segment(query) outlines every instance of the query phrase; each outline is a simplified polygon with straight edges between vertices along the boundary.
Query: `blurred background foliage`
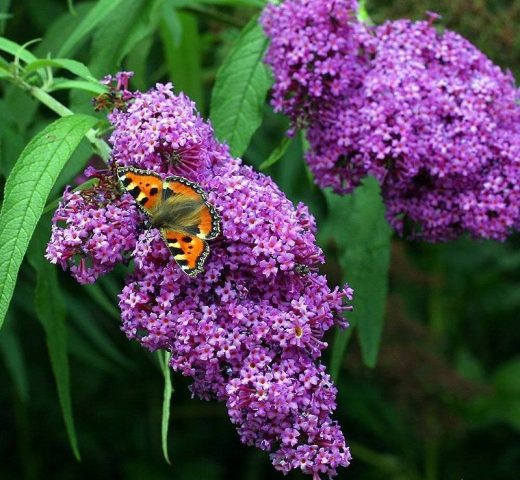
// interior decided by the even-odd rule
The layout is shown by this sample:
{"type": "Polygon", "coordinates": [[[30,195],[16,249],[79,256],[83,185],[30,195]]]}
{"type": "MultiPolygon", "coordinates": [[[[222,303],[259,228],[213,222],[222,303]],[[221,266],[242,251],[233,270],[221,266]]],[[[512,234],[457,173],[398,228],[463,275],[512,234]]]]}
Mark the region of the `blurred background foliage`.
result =
{"type": "MultiPolygon", "coordinates": [[[[429,245],[393,239],[385,326],[376,368],[365,367],[356,338],[352,338],[341,364],[337,416],[351,445],[354,463],[337,478],[410,480],[465,479],[517,479],[520,471],[520,328],[520,239],[518,235],[503,244],[465,239],[441,245],[429,245]]],[[[37,320],[33,301],[36,277],[30,263],[24,262],[5,325],[0,334],[0,374],[4,384],[0,392],[0,479],[86,479],[95,478],[213,480],[262,480],[282,478],[271,466],[265,453],[241,445],[222,405],[190,399],[187,380],[174,374],[169,441],[171,467],[163,458],[161,448],[161,424],[163,377],[156,357],[126,339],[120,332],[117,299],[126,269],[122,267],[92,286],[81,287],[60,271],[57,279],[60,291],[48,291],[47,295],[61,295],[65,301],[72,403],[81,459],[77,463],[68,442],[42,327],[37,320]]],[[[0,1],[0,33],[21,44],[40,38],[30,49],[39,57],[62,55],[85,63],[97,78],[123,69],[137,72],[131,86],[144,91],[158,81],[171,81],[191,96],[206,117],[217,70],[243,26],[258,12],[262,1],[121,0],[82,42],[67,50],[67,41],[97,2],[88,1],[38,0],[0,1]]],[[[375,22],[398,17],[422,18],[427,9],[443,14],[441,24],[466,36],[499,64],[520,75],[520,0],[369,0],[366,8],[375,22]]],[[[349,278],[348,269],[342,270],[337,247],[338,240],[346,242],[344,224],[336,222],[323,193],[314,187],[302,159],[304,147],[299,137],[291,141],[282,159],[267,170],[292,200],[306,202],[318,219],[321,244],[328,254],[325,269],[333,284],[349,278]]],[[[0,189],[23,147],[35,134],[57,116],[16,87],[2,81],[0,105],[0,189]]],[[[281,142],[288,122],[266,105],[263,123],[243,158],[257,168],[281,142]]],[[[65,185],[75,178],[92,156],[84,141],[62,173],[50,198],[57,198],[65,185]]],[[[77,90],[59,90],[52,94],[73,111],[92,114],[91,94],[77,90]]],[[[39,224],[39,238],[48,239],[49,215],[39,224]]],[[[288,478],[304,478],[296,472],[288,478]]]]}

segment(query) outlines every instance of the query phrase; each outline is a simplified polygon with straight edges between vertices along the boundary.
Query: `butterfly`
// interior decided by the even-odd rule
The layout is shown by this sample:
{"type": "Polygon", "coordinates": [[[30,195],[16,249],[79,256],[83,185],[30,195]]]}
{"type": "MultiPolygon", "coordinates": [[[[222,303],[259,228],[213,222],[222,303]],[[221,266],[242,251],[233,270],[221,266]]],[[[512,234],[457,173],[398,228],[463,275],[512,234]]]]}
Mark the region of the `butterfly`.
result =
{"type": "Polygon", "coordinates": [[[220,216],[214,206],[207,202],[206,194],[199,185],[179,176],[170,176],[164,179],[155,172],[131,167],[119,167],[117,171],[117,176],[122,189],[132,195],[138,205],[150,218],[150,226],[160,229],[161,235],[177,263],[184,273],[190,276],[195,276],[203,271],[203,265],[209,253],[209,247],[206,241],[216,238],[220,233],[220,216]]]}

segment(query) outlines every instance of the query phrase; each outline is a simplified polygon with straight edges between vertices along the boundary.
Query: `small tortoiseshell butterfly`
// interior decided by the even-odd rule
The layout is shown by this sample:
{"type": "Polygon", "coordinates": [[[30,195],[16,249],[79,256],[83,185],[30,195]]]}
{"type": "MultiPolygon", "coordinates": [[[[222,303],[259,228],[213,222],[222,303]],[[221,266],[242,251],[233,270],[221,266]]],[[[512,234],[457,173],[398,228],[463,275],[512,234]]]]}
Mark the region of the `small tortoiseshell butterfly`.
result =
{"type": "Polygon", "coordinates": [[[209,247],[206,241],[216,238],[220,232],[220,217],[216,209],[206,201],[206,195],[199,185],[179,176],[170,176],[164,179],[155,172],[128,167],[117,168],[117,175],[122,188],[132,195],[141,209],[149,216],[151,226],[160,229],[161,235],[182,271],[190,276],[194,276],[203,271],[203,265],[209,253],[209,247]]]}

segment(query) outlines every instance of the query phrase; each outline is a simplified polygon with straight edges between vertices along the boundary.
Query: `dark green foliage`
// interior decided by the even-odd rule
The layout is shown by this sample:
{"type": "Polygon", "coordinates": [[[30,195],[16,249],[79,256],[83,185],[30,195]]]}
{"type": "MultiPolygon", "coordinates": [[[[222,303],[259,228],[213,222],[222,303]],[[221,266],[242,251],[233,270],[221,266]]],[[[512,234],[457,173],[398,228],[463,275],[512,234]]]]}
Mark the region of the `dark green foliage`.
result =
{"type": "MultiPolygon", "coordinates": [[[[369,179],[350,197],[338,197],[315,187],[303,159],[306,146],[302,132],[287,140],[287,121],[264,102],[271,80],[260,60],[266,42],[255,21],[264,0],[104,0],[94,1],[26,0],[14,2],[0,0],[0,29],[8,40],[0,40],[0,198],[4,207],[0,221],[0,311],[6,320],[0,334],[0,374],[4,384],[0,392],[0,479],[90,479],[95,478],[211,480],[262,480],[283,478],[270,466],[267,454],[240,444],[223,405],[190,399],[187,379],[172,374],[173,396],[164,354],[160,358],[127,341],[119,330],[118,294],[131,267],[120,267],[94,285],[83,287],[42,258],[49,231],[49,214],[39,219],[47,204],[49,213],[67,183],[72,185],[94,153],[106,158],[108,150],[96,133],[106,137],[104,114],[92,112],[91,98],[104,90],[94,79],[123,69],[137,72],[131,86],[144,91],[156,82],[171,81],[195,100],[201,113],[212,118],[218,137],[229,141],[233,152],[272,177],[293,202],[304,201],[317,218],[320,243],[328,259],[322,270],[334,285],[349,281],[357,292],[349,331],[329,333],[328,365],[336,376],[339,390],[337,416],[351,445],[354,464],[338,478],[399,480],[482,479],[514,480],[520,469],[520,372],[518,323],[520,308],[520,239],[517,235],[504,244],[463,239],[443,245],[427,245],[391,238],[375,183],[369,179]],[[20,45],[41,38],[23,49],[20,45]]],[[[419,19],[427,9],[442,13],[441,24],[462,33],[498,63],[517,72],[520,57],[519,2],[511,0],[399,1],[370,0],[365,7],[374,21],[406,16],[419,19]]]]}
{"type": "Polygon", "coordinates": [[[262,122],[262,108],[267,92],[271,85],[270,73],[268,67],[262,63],[262,59],[268,42],[258,22],[258,17],[254,16],[244,29],[231,50],[223,65],[218,71],[212,96],[211,113],[211,120],[214,126],[216,135],[219,140],[228,143],[232,154],[236,156],[242,156],[246,150],[252,136],[262,122]]]}
{"type": "Polygon", "coordinates": [[[0,217],[0,254],[3,260],[0,269],[1,282],[0,287],[0,327],[3,322],[14,288],[19,268],[31,237],[45,205],[47,198],[63,167],[72,155],[82,138],[95,123],[95,118],[80,115],[61,118],[47,127],[31,140],[20,156],[7,179],[0,217]]]}
{"type": "MultiPolygon", "coordinates": [[[[385,209],[381,198],[379,185],[374,178],[367,178],[351,195],[344,197],[326,191],[329,221],[319,232],[323,243],[332,247],[337,253],[338,261],[343,273],[343,281],[348,283],[354,289],[355,299],[355,309],[348,317],[351,324],[357,329],[364,362],[371,367],[375,367],[383,325],[388,283],[388,270],[390,255],[391,230],[385,219],[385,209]]],[[[336,334],[331,354],[331,375],[337,379],[351,329],[336,334]]]]}
{"type": "Polygon", "coordinates": [[[66,305],[58,281],[56,266],[50,264],[44,257],[45,248],[50,234],[50,215],[44,215],[41,219],[33,236],[28,258],[29,262],[36,272],[36,282],[34,294],[34,305],[36,315],[44,330],[51,364],[57,387],[62,413],[70,443],[75,457],[80,461],[80,454],[73,420],[71,398],[67,330],[65,321],[66,317],[66,305]]]}

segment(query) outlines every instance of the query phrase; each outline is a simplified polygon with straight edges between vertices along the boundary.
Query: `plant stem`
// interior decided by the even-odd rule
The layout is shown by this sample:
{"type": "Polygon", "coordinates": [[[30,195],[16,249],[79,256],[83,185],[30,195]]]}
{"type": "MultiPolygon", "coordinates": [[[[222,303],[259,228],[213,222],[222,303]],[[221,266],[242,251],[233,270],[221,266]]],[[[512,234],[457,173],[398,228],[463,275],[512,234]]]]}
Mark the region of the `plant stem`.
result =
{"type": "MultiPolygon", "coordinates": [[[[15,81],[14,83],[57,114],[63,117],[73,115],[73,112],[42,89],[36,86],[32,86],[22,81],[15,81]]],[[[96,129],[91,129],[84,135],[91,144],[95,152],[107,163],[111,154],[111,150],[108,144],[103,140],[97,136],[98,132],[96,129]]]]}
{"type": "MultiPolygon", "coordinates": [[[[44,215],[52,211],[56,210],[60,201],[61,201],[63,197],[60,197],[48,203],[43,210],[42,215],[44,215]]],[[[73,189],[74,192],[83,190],[92,187],[98,183],[98,179],[90,179],[73,189]]]]}

